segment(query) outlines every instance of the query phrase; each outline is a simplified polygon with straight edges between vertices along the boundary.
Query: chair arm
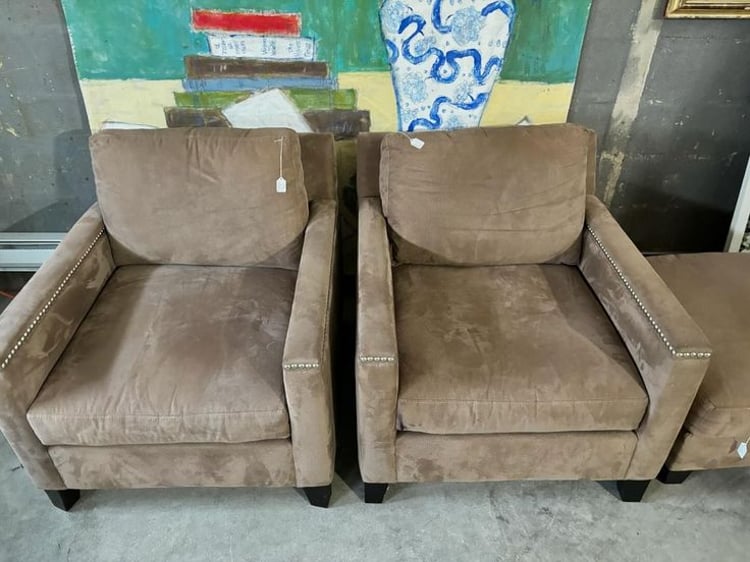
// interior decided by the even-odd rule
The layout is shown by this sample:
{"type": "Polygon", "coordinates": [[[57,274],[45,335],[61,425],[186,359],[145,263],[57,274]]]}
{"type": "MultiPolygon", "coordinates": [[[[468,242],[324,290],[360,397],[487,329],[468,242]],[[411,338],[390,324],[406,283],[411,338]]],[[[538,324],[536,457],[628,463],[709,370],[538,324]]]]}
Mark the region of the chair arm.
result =
{"type": "Polygon", "coordinates": [[[665,460],[687,415],[709,364],[711,349],[705,336],[664,282],[630,240],[603,204],[591,194],[587,199],[586,223],[580,269],[624,341],[640,373],[649,398],[647,411],[637,431],[638,441],[626,478],[643,480],[655,477],[665,460]]]}
{"type": "Polygon", "coordinates": [[[283,357],[284,384],[290,419],[294,462],[298,487],[311,487],[332,484],[335,447],[333,423],[331,359],[331,320],[333,308],[333,288],[335,276],[337,216],[337,205],[335,201],[320,201],[313,204],[311,215],[306,231],[283,357]]]}
{"type": "Polygon", "coordinates": [[[64,485],[48,454],[45,446],[40,443],[26,419],[28,409],[115,267],[99,209],[94,204],[72,228],[52,255],[12,301],[0,317],[0,428],[19,459],[37,486],[46,489],[65,489],[64,485]]]}
{"type": "Polygon", "coordinates": [[[375,198],[360,199],[359,212],[358,286],[356,364],[356,386],[360,468],[365,482],[374,483],[387,483],[396,481],[396,455],[395,451],[398,384],[398,359],[391,260],[385,220],[379,200],[375,198]]]}

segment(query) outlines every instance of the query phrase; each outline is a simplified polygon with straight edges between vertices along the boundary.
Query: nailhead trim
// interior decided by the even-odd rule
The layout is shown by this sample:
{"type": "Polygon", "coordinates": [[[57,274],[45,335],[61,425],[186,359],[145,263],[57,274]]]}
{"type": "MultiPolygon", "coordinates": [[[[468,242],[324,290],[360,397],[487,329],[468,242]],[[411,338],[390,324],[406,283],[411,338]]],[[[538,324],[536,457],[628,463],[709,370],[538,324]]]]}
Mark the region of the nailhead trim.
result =
{"type": "Polygon", "coordinates": [[[283,367],[288,370],[296,370],[313,369],[321,367],[319,363],[315,362],[316,363],[295,363],[285,364],[283,367]]]}
{"type": "Polygon", "coordinates": [[[644,304],[627,279],[621,269],[614,260],[596,233],[589,225],[585,225],[588,231],[611,265],[626,288],[633,298],[640,309],[654,329],[673,357],[678,358],[703,359],[712,357],[710,352],[689,352],[676,350],[664,333],[644,304]]]}
{"type": "Polygon", "coordinates": [[[37,314],[22,335],[8,353],[0,365],[0,369],[4,370],[8,366],[14,355],[25,342],[32,331],[41,320],[58,297],[64,288],[81,265],[85,259],[91,252],[96,244],[104,234],[105,230],[102,228],[91,243],[66,275],[53,293],[51,297],[37,314]]]}
{"type": "Polygon", "coordinates": [[[395,362],[395,358],[390,356],[361,356],[359,360],[363,363],[391,363],[395,362]]]}

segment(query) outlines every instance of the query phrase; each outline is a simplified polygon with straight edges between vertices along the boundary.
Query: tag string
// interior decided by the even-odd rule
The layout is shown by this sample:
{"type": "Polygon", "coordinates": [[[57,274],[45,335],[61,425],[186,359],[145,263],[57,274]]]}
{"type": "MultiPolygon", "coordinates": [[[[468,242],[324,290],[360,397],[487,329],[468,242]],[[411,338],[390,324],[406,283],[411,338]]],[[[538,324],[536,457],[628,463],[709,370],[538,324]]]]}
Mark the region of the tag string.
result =
{"type": "Polygon", "coordinates": [[[398,132],[407,138],[410,142],[411,146],[417,149],[417,150],[421,150],[424,146],[425,142],[420,139],[416,137],[410,137],[409,135],[402,131],[398,132]]]}
{"type": "Polygon", "coordinates": [[[279,177],[282,178],[283,176],[283,155],[284,139],[283,137],[281,138],[276,141],[280,143],[279,162],[279,166],[280,170],[279,177]]]}

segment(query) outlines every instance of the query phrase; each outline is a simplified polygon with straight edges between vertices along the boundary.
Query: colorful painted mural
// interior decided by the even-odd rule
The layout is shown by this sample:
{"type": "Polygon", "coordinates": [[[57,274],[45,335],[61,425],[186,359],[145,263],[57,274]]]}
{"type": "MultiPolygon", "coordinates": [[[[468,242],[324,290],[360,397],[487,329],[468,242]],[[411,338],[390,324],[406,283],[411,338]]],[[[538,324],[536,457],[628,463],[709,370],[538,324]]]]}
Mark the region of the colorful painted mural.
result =
{"type": "Polygon", "coordinates": [[[302,131],[333,131],[338,138],[349,138],[364,130],[413,130],[501,124],[562,122],[567,118],[591,0],[346,0],[131,0],[127,2],[102,2],[95,0],[62,0],[81,86],[92,130],[107,122],[134,123],[158,127],[191,125],[248,127],[282,125],[302,131]]]}

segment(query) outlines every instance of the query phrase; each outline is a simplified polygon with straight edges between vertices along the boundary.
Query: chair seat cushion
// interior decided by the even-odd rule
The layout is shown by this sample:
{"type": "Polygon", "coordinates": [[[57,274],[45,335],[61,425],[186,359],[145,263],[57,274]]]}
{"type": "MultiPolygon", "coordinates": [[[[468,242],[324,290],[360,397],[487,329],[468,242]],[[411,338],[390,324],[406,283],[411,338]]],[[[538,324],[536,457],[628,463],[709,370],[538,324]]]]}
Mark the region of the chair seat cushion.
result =
{"type": "Polygon", "coordinates": [[[283,386],[282,356],[296,280],[296,271],[276,269],[175,266],[127,266],[116,270],[26,414],[40,441],[47,445],[114,445],[188,443],[237,443],[290,437],[290,430],[283,386]]]}
{"type": "Polygon", "coordinates": [[[695,435],[731,437],[744,442],[750,435],[750,254],[709,253],[701,254],[658,256],[649,259],[651,263],[709,339],[713,352],[708,370],[684,426],[695,435]]]}
{"type": "Polygon", "coordinates": [[[401,430],[437,434],[466,434],[630,430],[638,428],[649,402],[639,375],[623,343],[606,314],[576,268],[561,264],[464,268],[424,266],[402,266],[394,269],[395,310],[399,351],[399,376],[398,423],[401,430]]]}

